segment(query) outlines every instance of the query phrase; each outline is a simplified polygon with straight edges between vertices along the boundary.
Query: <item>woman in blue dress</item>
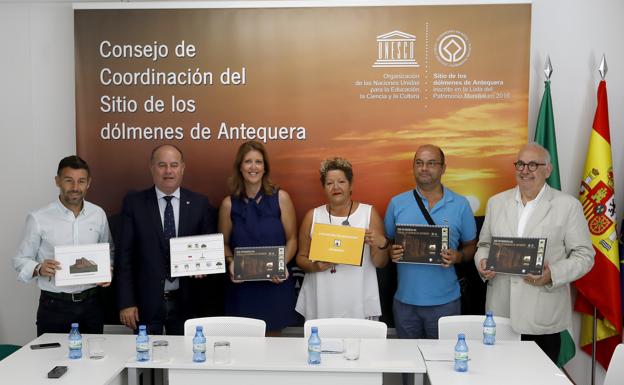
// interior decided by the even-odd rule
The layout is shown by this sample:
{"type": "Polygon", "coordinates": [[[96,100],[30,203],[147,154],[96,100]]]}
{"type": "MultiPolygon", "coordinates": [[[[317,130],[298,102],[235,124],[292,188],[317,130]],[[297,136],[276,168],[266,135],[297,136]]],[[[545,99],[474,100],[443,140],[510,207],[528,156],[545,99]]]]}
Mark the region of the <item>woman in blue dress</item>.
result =
{"type": "Polygon", "coordinates": [[[270,179],[270,167],[267,152],[261,143],[254,141],[244,142],[239,148],[234,163],[234,172],[230,180],[231,195],[224,199],[219,210],[219,230],[224,236],[226,259],[230,276],[226,288],[225,314],[231,316],[237,316],[261,319],[267,323],[267,335],[279,335],[283,329],[296,321],[294,281],[286,267],[286,279],[274,278],[270,281],[238,281],[234,279],[233,271],[234,267],[233,252],[236,247],[285,246],[285,265],[294,257],[297,247],[296,216],[294,206],[287,192],[278,188],[270,179]]]}

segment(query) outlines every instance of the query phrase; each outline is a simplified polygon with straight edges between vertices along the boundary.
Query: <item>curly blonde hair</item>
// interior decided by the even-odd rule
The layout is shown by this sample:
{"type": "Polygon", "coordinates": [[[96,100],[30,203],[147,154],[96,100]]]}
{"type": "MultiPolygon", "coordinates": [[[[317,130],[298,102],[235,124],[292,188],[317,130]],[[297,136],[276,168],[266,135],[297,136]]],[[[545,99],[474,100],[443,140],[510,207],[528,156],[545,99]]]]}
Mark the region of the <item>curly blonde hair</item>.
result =
{"type": "Polygon", "coordinates": [[[351,185],[353,178],[353,171],[351,163],[347,159],[340,157],[335,157],[326,159],[321,162],[320,170],[320,181],[324,187],[328,171],[337,170],[343,171],[346,177],[351,185]]]}

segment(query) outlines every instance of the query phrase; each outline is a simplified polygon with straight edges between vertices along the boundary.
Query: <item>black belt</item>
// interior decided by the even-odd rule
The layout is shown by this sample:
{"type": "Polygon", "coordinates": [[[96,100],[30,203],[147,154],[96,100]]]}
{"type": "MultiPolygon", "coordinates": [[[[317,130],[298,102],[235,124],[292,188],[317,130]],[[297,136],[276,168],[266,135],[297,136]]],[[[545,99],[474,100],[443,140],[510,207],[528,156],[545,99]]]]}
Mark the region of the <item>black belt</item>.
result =
{"type": "Polygon", "coordinates": [[[165,291],[163,294],[163,299],[168,300],[172,300],[177,298],[177,291],[179,290],[172,290],[170,291],[165,291]]]}
{"type": "Polygon", "coordinates": [[[97,286],[92,288],[88,289],[81,292],[73,293],[58,293],[46,291],[42,291],[41,294],[48,297],[65,301],[70,302],[81,302],[89,298],[97,295],[99,291],[97,286]]]}

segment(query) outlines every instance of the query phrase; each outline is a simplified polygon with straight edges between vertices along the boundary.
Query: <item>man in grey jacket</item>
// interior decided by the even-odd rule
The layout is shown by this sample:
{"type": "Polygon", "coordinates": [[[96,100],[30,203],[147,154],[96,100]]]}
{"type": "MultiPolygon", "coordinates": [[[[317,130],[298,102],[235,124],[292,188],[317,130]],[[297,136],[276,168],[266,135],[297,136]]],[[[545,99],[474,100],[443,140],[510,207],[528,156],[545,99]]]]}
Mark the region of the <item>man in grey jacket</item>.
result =
{"type": "Polygon", "coordinates": [[[548,152],[539,144],[529,143],[519,151],[515,164],[517,187],[495,195],[488,201],[485,220],[480,234],[475,263],[482,278],[488,281],[486,300],[486,310],[492,311],[495,316],[509,317],[514,330],[522,335],[522,340],[533,340],[556,364],[560,348],[560,332],[571,326],[571,312],[570,283],[586,274],[592,268],[595,253],[580,202],[576,198],[547,186],[546,181],[552,170],[548,152]],[[513,237],[546,238],[545,261],[542,275],[519,276],[497,273],[485,267],[493,236],[513,237]]]}

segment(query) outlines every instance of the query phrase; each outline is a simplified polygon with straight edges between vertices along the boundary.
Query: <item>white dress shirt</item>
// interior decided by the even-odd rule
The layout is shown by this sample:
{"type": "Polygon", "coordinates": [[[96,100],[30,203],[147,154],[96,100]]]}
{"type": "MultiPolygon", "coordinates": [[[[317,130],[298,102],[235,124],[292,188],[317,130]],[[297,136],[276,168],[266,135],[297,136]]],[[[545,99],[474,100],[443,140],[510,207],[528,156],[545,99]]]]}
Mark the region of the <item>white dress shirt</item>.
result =
{"type": "Polygon", "coordinates": [[[537,196],[533,200],[529,201],[525,204],[523,204],[519,188],[516,187],[515,197],[514,197],[517,204],[518,214],[518,229],[517,236],[522,238],[525,231],[526,225],[534,210],[538,203],[541,199],[544,193],[546,184],[544,184],[537,196]]]}
{"type": "MultiPolygon", "coordinates": [[[[166,196],[173,196],[171,202],[173,210],[175,226],[176,236],[177,237],[179,225],[179,218],[180,196],[180,188],[176,189],[172,194],[168,195],[159,190],[156,186],[155,188],[159,209],[161,224],[164,229],[164,210],[165,212],[167,201],[163,198],[166,196]]],[[[179,281],[176,277],[171,283],[169,280],[165,280],[164,292],[171,291],[179,289],[179,281]]]]}
{"type": "MultiPolygon", "coordinates": [[[[18,274],[18,280],[29,283],[33,278],[33,273],[37,265],[45,259],[54,259],[54,246],[104,243],[109,243],[111,239],[107,218],[103,209],[89,202],[84,201],[83,207],[78,216],[62,204],[58,198],[53,203],[27,215],[24,236],[13,259],[13,265],[18,274]]],[[[51,292],[77,293],[96,286],[93,284],[74,285],[59,287],[55,286],[55,278],[36,276],[39,289],[51,292]]],[[[111,243],[111,267],[112,265],[113,246],[111,243]]],[[[68,269],[69,265],[60,267],[68,269]]]]}

